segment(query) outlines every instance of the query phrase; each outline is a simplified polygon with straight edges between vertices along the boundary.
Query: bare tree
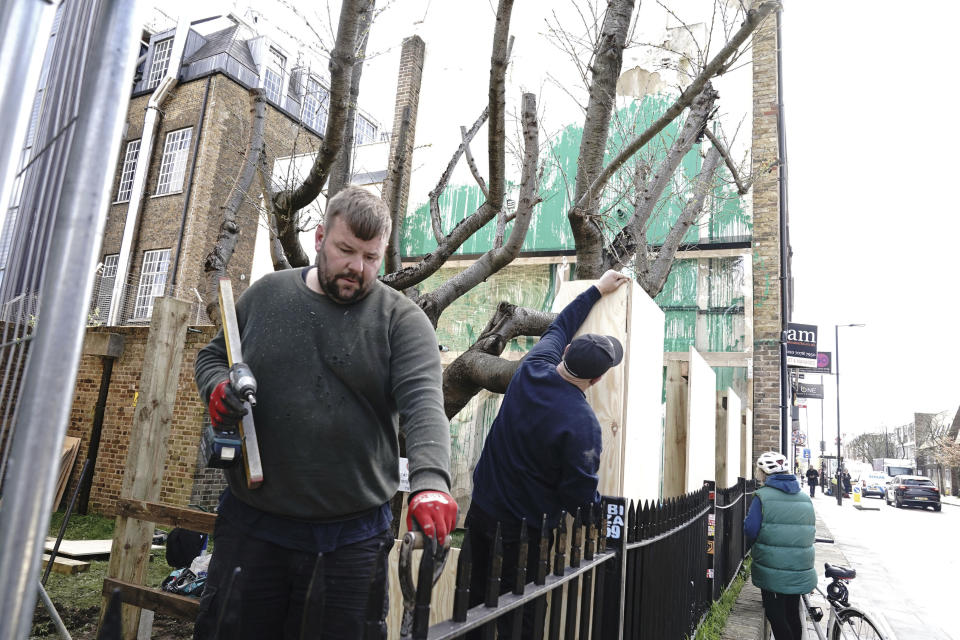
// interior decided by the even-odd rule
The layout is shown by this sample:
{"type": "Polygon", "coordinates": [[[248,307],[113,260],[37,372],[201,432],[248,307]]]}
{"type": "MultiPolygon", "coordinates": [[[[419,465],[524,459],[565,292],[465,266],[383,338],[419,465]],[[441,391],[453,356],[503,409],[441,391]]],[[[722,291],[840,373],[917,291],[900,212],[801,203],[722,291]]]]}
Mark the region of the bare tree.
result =
{"type": "MultiPolygon", "coordinates": [[[[715,116],[718,97],[709,80],[731,69],[752,32],[779,4],[769,0],[743,13],[743,22],[717,54],[697,67],[675,101],[650,126],[628,140],[606,164],[611,120],[615,114],[617,84],[635,10],[635,0],[609,0],[603,13],[595,16],[597,26],[587,61],[579,65],[588,95],[571,207],[568,213],[577,251],[577,278],[596,278],[607,268],[631,268],[645,291],[653,297],[661,290],[686,231],[697,221],[717,182],[717,169],[724,164],[731,169],[741,193],[750,183],[741,180],[724,144],[708,129],[715,116]],[[672,182],[682,158],[707,137],[711,140],[697,175],[689,182],[684,208],[660,247],[649,247],[645,236],[659,200],[672,182]],[[633,207],[625,225],[609,225],[601,203],[610,199],[612,179],[672,122],[685,115],[683,124],[662,161],[656,167],[638,161],[624,199],[633,207]]],[[[523,141],[518,153],[522,171],[516,212],[505,211],[507,143],[505,77],[509,61],[512,0],[499,0],[492,42],[487,104],[469,129],[461,128],[462,141],[430,195],[431,226],[438,246],[416,264],[401,268],[397,260],[391,261],[392,270],[380,277],[384,284],[402,290],[419,304],[435,325],[453,302],[517,258],[536,206],[539,202],[540,146],[535,97],[531,94],[522,95],[520,118],[523,141]],[[448,230],[442,228],[439,200],[457,163],[464,157],[484,196],[483,203],[448,230]],[[496,218],[497,232],[492,246],[470,266],[426,293],[416,288],[437,271],[475,233],[496,218]],[[470,146],[484,122],[487,126],[488,175],[481,176],[473,160],[470,146]]],[[[347,150],[350,105],[356,105],[355,68],[371,0],[343,0],[336,42],[330,57],[331,95],[326,134],[308,175],[301,184],[271,192],[269,179],[263,182],[277,268],[309,264],[297,238],[299,212],[320,194],[339,155],[347,150]]],[[[553,315],[503,302],[477,342],[446,368],[444,383],[447,415],[453,417],[480,388],[502,393],[519,363],[499,358],[510,338],[543,333],[553,315]]]]}

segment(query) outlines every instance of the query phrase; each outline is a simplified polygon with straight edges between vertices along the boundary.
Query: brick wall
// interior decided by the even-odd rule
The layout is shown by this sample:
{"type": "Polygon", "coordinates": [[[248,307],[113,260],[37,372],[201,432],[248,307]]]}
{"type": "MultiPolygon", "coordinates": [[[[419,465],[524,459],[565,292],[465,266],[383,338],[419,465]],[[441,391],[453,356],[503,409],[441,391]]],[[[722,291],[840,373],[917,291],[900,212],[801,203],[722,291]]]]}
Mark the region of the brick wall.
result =
{"type": "Polygon", "coordinates": [[[425,44],[419,36],[413,36],[403,40],[395,104],[395,109],[388,161],[387,173],[383,187],[383,193],[388,205],[392,207],[392,198],[398,197],[399,211],[405,212],[407,208],[411,170],[421,83],[425,54],[425,44]],[[400,141],[404,109],[409,109],[407,132],[401,152],[404,162],[401,170],[396,161],[397,149],[400,141]],[[399,194],[395,196],[395,190],[399,190],[399,194]]]}
{"type": "MultiPolygon", "coordinates": [[[[203,260],[213,246],[219,232],[221,210],[237,180],[249,142],[252,120],[253,101],[249,90],[224,75],[217,74],[177,86],[162,106],[163,115],[154,144],[139,224],[134,245],[128,282],[138,283],[144,252],[153,249],[171,249],[171,272],[168,276],[169,289],[179,298],[195,301],[194,287],[206,299],[206,283],[203,276],[203,260]],[[193,126],[183,191],[161,196],[155,196],[166,133],[193,126]],[[189,207],[185,219],[182,211],[192,172],[189,207]],[[174,264],[182,225],[183,231],[178,264],[174,264]],[[199,134],[199,148],[194,159],[195,142],[199,134]]],[[[235,293],[239,295],[249,284],[257,226],[261,222],[260,201],[260,180],[255,178],[237,214],[240,235],[226,274],[233,280],[235,293]]],[[[278,156],[314,152],[319,148],[319,138],[268,104],[266,114],[264,146],[268,173],[278,156]]],[[[119,252],[128,203],[118,203],[109,209],[101,256],[119,252]]],[[[123,143],[141,137],[147,96],[132,99],[128,113],[127,134],[123,143]]],[[[116,197],[123,161],[121,155],[112,194],[116,197]]]]}
{"type": "Polygon", "coordinates": [[[753,409],[754,461],[764,451],[780,449],[780,368],[779,339],[781,327],[780,262],[777,101],[776,18],[771,14],[755,32],[753,42],[753,136],[752,140],[753,264],[754,343],[753,378],[753,409]]]}
{"type": "MultiPolygon", "coordinates": [[[[123,353],[114,364],[104,417],[99,451],[91,488],[89,508],[92,513],[112,514],[121,489],[129,446],[130,433],[139,391],[143,357],[149,329],[145,327],[88,328],[88,332],[108,332],[122,334],[125,343],[123,353]]],[[[194,481],[198,471],[198,445],[206,410],[199,399],[193,379],[193,371],[197,353],[213,336],[213,328],[204,326],[187,332],[161,490],[161,502],[183,507],[194,501],[194,481]]],[[[81,438],[81,447],[66,496],[72,491],[77,481],[77,473],[87,456],[94,411],[101,381],[102,361],[100,356],[83,355],[79,369],[67,435],[81,438]]]]}

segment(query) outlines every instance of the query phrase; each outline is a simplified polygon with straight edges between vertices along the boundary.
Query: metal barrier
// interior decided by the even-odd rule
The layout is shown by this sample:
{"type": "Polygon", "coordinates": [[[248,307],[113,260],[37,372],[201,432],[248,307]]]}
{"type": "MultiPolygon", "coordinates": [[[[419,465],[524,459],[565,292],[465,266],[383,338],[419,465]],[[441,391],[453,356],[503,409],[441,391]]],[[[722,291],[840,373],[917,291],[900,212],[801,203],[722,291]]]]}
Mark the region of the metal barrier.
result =
{"type": "MultiPolygon", "coordinates": [[[[556,536],[551,575],[546,554],[542,554],[533,585],[514,584],[512,593],[500,596],[496,590],[485,594],[485,603],[468,609],[471,571],[487,569],[487,584],[499,584],[502,555],[495,556],[490,568],[470,567],[469,538],[465,538],[457,570],[457,586],[452,619],[427,628],[432,581],[422,580],[417,592],[412,639],[446,640],[460,637],[489,639],[498,638],[600,639],[629,638],[660,640],[682,640],[693,635],[711,605],[735,577],[748,550],[741,527],[757,484],[740,478],[735,486],[715,491],[709,482],[700,490],[661,502],[645,502],[642,506],[621,498],[605,498],[601,506],[606,521],[598,519],[596,509],[584,510],[588,517],[581,519],[579,510],[569,530],[569,564],[566,560],[568,531],[565,517],[552,533],[556,536]],[[520,635],[520,623],[524,606],[533,609],[534,631],[520,635]],[[605,527],[606,537],[600,534],[599,527],[605,527]]],[[[517,568],[526,567],[526,552],[520,551],[517,568]]]]}

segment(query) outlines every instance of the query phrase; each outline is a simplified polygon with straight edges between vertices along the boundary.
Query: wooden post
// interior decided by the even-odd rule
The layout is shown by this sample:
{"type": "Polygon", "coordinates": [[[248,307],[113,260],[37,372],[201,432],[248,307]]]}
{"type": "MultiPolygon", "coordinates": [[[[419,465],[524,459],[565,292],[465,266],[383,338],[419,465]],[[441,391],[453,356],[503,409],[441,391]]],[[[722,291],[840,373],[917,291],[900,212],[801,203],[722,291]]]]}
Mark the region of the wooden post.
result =
{"type": "Polygon", "coordinates": [[[715,455],[716,459],[715,476],[717,489],[729,487],[727,475],[728,463],[727,455],[728,439],[728,417],[727,396],[728,390],[716,391],[716,400],[715,455]]]}
{"type": "Polygon", "coordinates": [[[663,499],[678,496],[685,492],[686,478],[686,462],[688,429],[687,390],[687,376],[688,362],[670,359],[667,363],[666,384],[666,409],[664,443],[663,484],[663,499]]]}
{"type": "MultiPolygon", "coordinates": [[[[189,304],[169,297],[155,299],[150,329],[144,355],[138,399],[132,427],[127,460],[120,497],[153,502],[158,501],[181,365],[188,320],[189,304]]],[[[155,523],[118,515],[107,573],[108,577],[142,585],[145,576],[155,523]]],[[[140,608],[123,604],[123,638],[131,640],[136,638],[139,625],[140,608]]],[[[101,611],[101,623],[107,602],[105,597],[101,611]]]]}

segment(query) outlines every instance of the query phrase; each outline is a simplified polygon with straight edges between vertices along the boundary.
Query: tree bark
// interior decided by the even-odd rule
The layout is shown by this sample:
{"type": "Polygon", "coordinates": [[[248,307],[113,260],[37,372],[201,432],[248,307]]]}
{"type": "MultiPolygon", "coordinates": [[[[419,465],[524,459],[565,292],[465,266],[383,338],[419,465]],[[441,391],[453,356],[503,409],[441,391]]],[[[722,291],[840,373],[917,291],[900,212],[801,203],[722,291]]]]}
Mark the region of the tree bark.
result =
{"type": "Polygon", "coordinates": [[[664,159],[643,187],[636,208],[627,223],[603,251],[603,269],[621,269],[636,254],[646,251],[646,234],[649,221],[653,214],[658,201],[669,184],[683,159],[697,141],[701,139],[713,110],[718,95],[708,82],[694,102],[684,124],[664,159]]]}
{"type": "Polygon", "coordinates": [[[258,165],[263,154],[266,99],[264,89],[257,88],[249,90],[253,100],[253,115],[250,139],[241,169],[236,181],[221,209],[221,222],[217,239],[213,248],[204,260],[204,271],[207,281],[206,291],[207,295],[206,314],[215,326],[220,327],[219,298],[219,278],[225,276],[227,267],[236,247],[240,231],[237,221],[237,212],[252,184],[258,165]]]}
{"type": "Polygon", "coordinates": [[[521,307],[501,301],[494,316],[488,323],[480,337],[470,348],[445,368],[443,376],[443,387],[446,416],[451,418],[461,411],[475,394],[484,389],[497,393],[503,393],[521,361],[508,361],[499,357],[511,339],[521,335],[538,336],[543,334],[557,315],[521,307]]]}
{"type": "Polygon", "coordinates": [[[418,302],[435,326],[444,310],[458,298],[514,260],[519,254],[535,207],[541,200],[538,195],[537,168],[539,145],[535,96],[531,93],[523,94],[522,105],[522,116],[524,136],[524,157],[518,206],[509,238],[502,247],[494,247],[467,268],[447,281],[434,291],[421,297],[418,302]]]}
{"type": "Polygon", "coordinates": [[[331,169],[327,185],[327,191],[326,196],[328,200],[333,197],[341,190],[351,184],[353,168],[352,162],[355,137],[355,128],[361,79],[366,48],[369,38],[370,29],[372,25],[375,0],[364,0],[365,5],[361,9],[358,28],[358,41],[356,53],[356,61],[352,69],[346,120],[346,125],[343,132],[342,152],[338,154],[331,169]]]}

